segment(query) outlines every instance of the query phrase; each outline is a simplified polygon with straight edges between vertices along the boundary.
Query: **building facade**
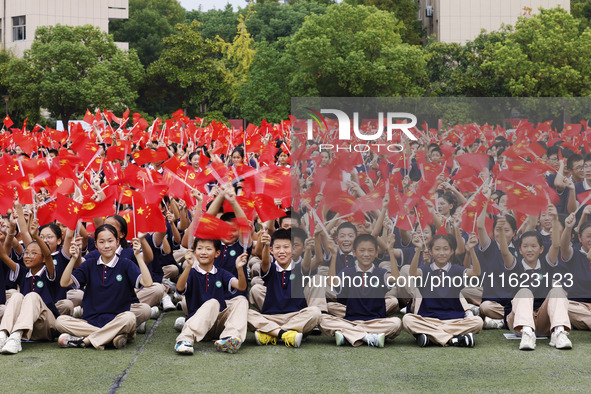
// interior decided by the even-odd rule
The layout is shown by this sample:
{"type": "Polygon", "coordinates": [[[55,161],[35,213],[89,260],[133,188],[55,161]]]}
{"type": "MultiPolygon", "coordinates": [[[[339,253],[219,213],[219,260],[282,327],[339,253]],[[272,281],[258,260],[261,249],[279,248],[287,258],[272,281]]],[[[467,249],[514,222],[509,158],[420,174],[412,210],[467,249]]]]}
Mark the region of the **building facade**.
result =
{"type": "Polygon", "coordinates": [[[484,28],[487,32],[498,30],[502,24],[513,25],[517,22],[518,17],[539,12],[539,7],[547,9],[559,6],[570,12],[570,0],[419,0],[419,18],[428,36],[434,35],[438,41],[449,43],[458,43],[462,44],[477,37],[484,28]]]}
{"type": "MultiPolygon", "coordinates": [[[[3,47],[10,50],[17,56],[22,56],[25,50],[30,48],[35,36],[36,29],[40,26],[51,26],[59,24],[74,26],[79,26],[88,24],[98,27],[103,31],[108,32],[109,21],[116,19],[127,19],[129,14],[129,7],[128,0],[0,0],[0,37],[3,47]]],[[[128,49],[128,43],[116,43],[122,49],[128,49]]]]}

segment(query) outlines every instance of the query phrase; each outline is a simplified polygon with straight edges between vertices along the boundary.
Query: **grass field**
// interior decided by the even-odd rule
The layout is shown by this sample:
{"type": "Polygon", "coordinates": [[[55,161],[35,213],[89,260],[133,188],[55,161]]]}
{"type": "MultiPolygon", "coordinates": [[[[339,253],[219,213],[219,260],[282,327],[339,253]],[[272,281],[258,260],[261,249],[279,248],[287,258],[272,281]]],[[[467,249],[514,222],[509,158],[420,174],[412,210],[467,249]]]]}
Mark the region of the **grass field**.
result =
{"type": "Polygon", "coordinates": [[[423,392],[427,391],[452,392],[482,391],[493,392],[527,392],[588,391],[591,386],[591,332],[574,331],[570,337],[575,347],[569,351],[559,351],[548,346],[548,340],[538,340],[536,351],[524,352],[518,350],[518,340],[506,340],[501,330],[482,331],[474,349],[433,347],[420,348],[415,345],[414,338],[405,332],[393,341],[388,341],[384,349],[370,348],[335,347],[333,338],[325,336],[310,336],[300,349],[288,349],[283,346],[257,347],[251,333],[241,349],[236,355],[216,352],[212,342],[196,344],[195,356],[179,356],[172,350],[177,334],[172,325],[181,312],[165,313],[157,322],[152,320],[147,335],[138,335],[135,342],[120,350],[60,349],[56,343],[23,343],[23,352],[13,356],[0,356],[3,392],[114,392],[127,393],[194,392],[294,392],[423,392]]]}

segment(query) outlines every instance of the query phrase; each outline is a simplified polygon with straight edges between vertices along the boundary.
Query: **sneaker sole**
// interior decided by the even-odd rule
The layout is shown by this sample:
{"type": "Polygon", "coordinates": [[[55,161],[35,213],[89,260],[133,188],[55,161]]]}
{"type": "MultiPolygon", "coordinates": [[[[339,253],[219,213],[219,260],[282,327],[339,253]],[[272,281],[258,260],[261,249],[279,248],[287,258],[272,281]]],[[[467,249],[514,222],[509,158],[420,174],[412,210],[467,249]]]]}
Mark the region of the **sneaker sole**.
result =
{"type": "Polygon", "coordinates": [[[176,353],[183,355],[193,355],[194,353],[194,351],[192,350],[176,350],[175,349],[176,353]]]}
{"type": "Polygon", "coordinates": [[[113,344],[115,348],[120,349],[126,346],[127,344],[127,338],[126,336],[122,336],[122,337],[113,341],[113,344]]]}
{"type": "Polygon", "coordinates": [[[302,333],[298,333],[295,338],[294,344],[294,348],[296,348],[300,347],[303,338],[303,334],[302,333]]]}
{"type": "Polygon", "coordinates": [[[242,342],[239,339],[235,338],[230,338],[222,342],[220,341],[215,341],[215,346],[217,351],[224,352],[232,354],[234,354],[238,351],[240,347],[242,342]]]}
{"type": "Polygon", "coordinates": [[[343,346],[345,343],[345,339],[341,332],[336,332],[335,334],[335,338],[336,346],[343,346]]]}

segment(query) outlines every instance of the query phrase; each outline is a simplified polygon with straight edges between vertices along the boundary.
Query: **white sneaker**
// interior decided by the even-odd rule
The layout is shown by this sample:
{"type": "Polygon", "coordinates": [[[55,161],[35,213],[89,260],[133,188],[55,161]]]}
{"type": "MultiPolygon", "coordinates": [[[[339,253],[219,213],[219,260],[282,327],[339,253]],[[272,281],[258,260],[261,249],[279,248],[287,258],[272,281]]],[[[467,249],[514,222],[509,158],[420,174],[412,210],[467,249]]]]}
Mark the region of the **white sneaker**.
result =
{"type": "Polygon", "coordinates": [[[376,347],[383,348],[385,343],[385,334],[383,333],[377,334],[373,333],[371,334],[367,334],[363,339],[364,342],[368,344],[368,346],[372,347],[376,347]]]}
{"type": "Polygon", "coordinates": [[[474,305],[470,304],[469,305],[471,310],[474,316],[480,316],[480,310],[479,306],[474,305]]]}
{"type": "Polygon", "coordinates": [[[172,301],[170,296],[169,295],[165,295],[162,299],[162,305],[164,312],[166,312],[176,310],[176,307],[172,301]]]}
{"type": "Polygon", "coordinates": [[[175,351],[180,354],[187,354],[191,355],[195,352],[194,351],[193,345],[189,342],[185,341],[180,341],[176,343],[175,347],[175,351]]]}
{"type": "MultiPolygon", "coordinates": [[[[568,333],[565,331],[560,331],[559,333],[555,335],[555,339],[554,346],[558,349],[572,349],[572,343],[568,338],[568,333]]],[[[554,336],[554,333],[551,334],[554,336]]]]}
{"type": "Polygon", "coordinates": [[[151,308],[151,312],[150,319],[157,319],[160,315],[160,311],[158,307],[159,306],[154,306],[152,307],[151,308]]]}
{"type": "Polygon", "coordinates": [[[398,311],[402,314],[406,314],[407,312],[407,308],[405,307],[399,310],[401,311],[398,311]]]}
{"type": "Polygon", "coordinates": [[[75,318],[80,318],[82,316],[83,312],[83,310],[81,306],[77,306],[75,307],[74,307],[72,315],[75,318]]]}
{"type": "Polygon", "coordinates": [[[20,338],[15,337],[11,336],[7,340],[5,344],[2,348],[1,350],[2,354],[16,354],[22,350],[21,342],[20,338]]]}
{"type": "Polygon", "coordinates": [[[346,340],[344,336],[341,331],[337,331],[336,330],[335,335],[336,346],[341,346],[345,345],[347,341],[346,340]]]}
{"type": "Polygon", "coordinates": [[[141,334],[145,334],[146,332],[146,322],[142,322],[136,329],[136,333],[141,334]]]}
{"type": "Polygon", "coordinates": [[[502,319],[493,319],[486,316],[484,320],[485,323],[484,326],[485,329],[502,329],[504,325],[504,323],[502,319]]]}
{"type": "Polygon", "coordinates": [[[175,321],[174,325],[174,329],[178,332],[181,332],[183,328],[186,321],[186,318],[184,317],[178,317],[175,321]]]}
{"type": "Polygon", "coordinates": [[[536,346],[536,337],[535,333],[531,332],[531,333],[522,332],[522,336],[521,341],[519,346],[519,350],[534,350],[536,346]]]}

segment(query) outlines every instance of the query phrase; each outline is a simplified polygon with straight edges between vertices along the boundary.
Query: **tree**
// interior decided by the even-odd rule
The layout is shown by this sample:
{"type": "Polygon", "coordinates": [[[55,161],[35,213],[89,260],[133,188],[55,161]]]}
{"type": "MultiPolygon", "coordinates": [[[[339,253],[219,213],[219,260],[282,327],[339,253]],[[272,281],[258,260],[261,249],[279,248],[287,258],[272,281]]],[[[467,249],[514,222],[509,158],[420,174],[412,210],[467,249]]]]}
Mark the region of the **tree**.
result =
{"type": "Polygon", "coordinates": [[[417,1],[411,0],[344,0],[348,3],[354,5],[359,5],[374,6],[381,10],[382,10],[394,13],[398,20],[403,22],[404,28],[400,33],[404,42],[415,45],[420,45],[424,34],[421,24],[417,19],[417,15],[419,10],[417,1]]]}
{"type": "Polygon", "coordinates": [[[211,10],[204,12],[197,10],[190,11],[186,13],[186,23],[189,24],[194,21],[200,22],[199,30],[203,38],[206,39],[214,40],[219,37],[226,42],[230,42],[234,37],[236,30],[236,22],[238,13],[233,11],[233,7],[229,4],[222,10],[211,10]]]}
{"type": "Polygon", "coordinates": [[[591,0],[571,0],[571,14],[574,18],[579,20],[580,24],[580,30],[582,31],[591,25],[591,0]]]}
{"type": "Polygon", "coordinates": [[[30,50],[25,51],[23,58],[10,60],[7,79],[14,96],[36,103],[49,111],[52,117],[61,119],[66,126],[73,115],[84,115],[87,108],[109,108],[120,112],[132,106],[137,96],[136,87],[142,80],[144,71],[135,51],[124,52],[117,48],[111,36],[90,25],[75,27],[58,25],[53,27],[43,26],[38,28],[35,34],[35,38],[30,50]]]}
{"type": "Polygon", "coordinates": [[[374,7],[356,6],[342,4],[329,6],[325,15],[312,15],[306,19],[300,30],[292,37],[287,49],[288,61],[285,63],[290,65],[289,90],[292,96],[359,96],[363,97],[384,96],[419,96],[423,94],[427,85],[425,61],[420,48],[403,43],[400,34],[401,24],[392,13],[379,10],[374,7]]]}
{"type": "Polygon", "coordinates": [[[163,80],[176,91],[173,92],[185,108],[190,107],[194,110],[201,104],[206,104],[211,110],[219,110],[230,101],[230,90],[226,81],[228,71],[222,58],[220,43],[208,39],[204,40],[199,30],[200,25],[199,21],[193,21],[190,25],[180,24],[176,27],[177,33],[164,39],[164,48],[159,59],[150,65],[148,69],[148,76],[151,81],[163,80]]]}
{"type": "Polygon", "coordinates": [[[512,97],[552,97],[589,96],[591,92],[591,64],[588,60],[591,56],[591,29],[587,29],[580,33],[579,22],[561,7],[555,9],[543,10],[534,16],[519,18],[512,32],[508,34],[505,41],[495,43],[491,58],[482,64],[482,70],[493,72],[501,77],[504,86],[512,97]]]}
{"type": "Polygon", "coordinates": [[[182,23],[185,19],[185,11],[177,0],[129,0],[129,19],[125,20],[115,20],[110,22],[109,30],[114,37],[115,41],[128,42],[130,48],[136,50],[142,64],[146,67],[158,58],[162,49],[162,40],[175,32],[174,26],[178,23],[182,23]]]}

